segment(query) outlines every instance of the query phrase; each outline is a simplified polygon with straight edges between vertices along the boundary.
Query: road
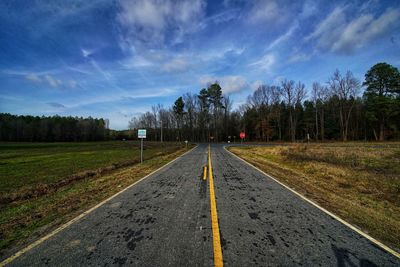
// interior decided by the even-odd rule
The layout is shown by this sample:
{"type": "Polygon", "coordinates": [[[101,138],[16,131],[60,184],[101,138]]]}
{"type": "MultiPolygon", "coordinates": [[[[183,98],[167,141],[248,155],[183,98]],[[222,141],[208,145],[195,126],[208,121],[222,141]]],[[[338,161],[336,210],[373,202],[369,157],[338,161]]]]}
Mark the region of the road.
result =
{"type": "Polygon", "coordinates": [[[208,173],[207,179],[203,180],[203,166],[208,165],[208,145],[200,145],[164,168],[110,200],[68,227],[13,260],[8,266],[119,266],[123,265],[138,266],[208,266],[219,265],[214,257],[218,252],[218,244],[222,252],[223,264],[227,266],[400,266],[400,259],[382,249],[346,226],[224,150],[222,145],[211,145],[212,173],[208,173]],[[214,189],[217,221],[212,220],[210,209],[213,205],[210,197],[210,189],[214,189]],[[217,232],[221,239],[216,242],[217,232]]]}

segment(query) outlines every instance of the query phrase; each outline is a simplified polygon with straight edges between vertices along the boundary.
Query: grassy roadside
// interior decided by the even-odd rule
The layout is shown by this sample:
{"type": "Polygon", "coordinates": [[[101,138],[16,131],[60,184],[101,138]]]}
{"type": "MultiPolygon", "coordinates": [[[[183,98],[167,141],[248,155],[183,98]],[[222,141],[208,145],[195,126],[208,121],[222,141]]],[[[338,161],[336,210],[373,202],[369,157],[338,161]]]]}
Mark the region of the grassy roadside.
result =
{"type": "MultiPolygon", "coordinates": [[[[25,199],[18,199],[11,202],[1,204],[0,215],[0,259],[6,257],[41,236],[42,236],[101,201],[112,195],[175,158],[187,151],[187,149],[175,144],[163,149],[162,151],[155,147],[147,150],[147,160],[142,164],[135,164],[118,168],[110,169],[105,168],[103,171],[93,171],[94,175],[86,176],[80,179],[73,180],[57,188],[57,190],[48,190],[43,194],[25,199]]],[[[57,178],[50,183],[52,184],[57,181],[66,179],[57,178]]],[[[33,183],[32,188],[37,188],[37,183],[33,183]]],[[[43,184],[43,180],[39,183],[43,184]]]]}
{"type": "Polygon", "coordinates": [[[252,164],[256,166],[317,203],[390,246],[398,250],[400,249],[400,143],[383,144],[379,143],[333,143],[327,144],[294,145],[261,147],[230,147],[229,150],[252,164]]]}

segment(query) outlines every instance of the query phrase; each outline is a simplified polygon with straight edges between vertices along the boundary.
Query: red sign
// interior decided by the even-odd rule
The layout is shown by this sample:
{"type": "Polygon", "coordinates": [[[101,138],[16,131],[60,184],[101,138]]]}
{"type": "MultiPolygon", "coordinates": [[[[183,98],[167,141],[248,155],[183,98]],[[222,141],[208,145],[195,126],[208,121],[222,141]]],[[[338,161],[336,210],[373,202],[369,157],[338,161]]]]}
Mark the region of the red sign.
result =
{"type": "Polygon", "coordinates": [[[245,138],[245,133],[243,132],[240,133],[240,138],[243,139],[245,138]]]}

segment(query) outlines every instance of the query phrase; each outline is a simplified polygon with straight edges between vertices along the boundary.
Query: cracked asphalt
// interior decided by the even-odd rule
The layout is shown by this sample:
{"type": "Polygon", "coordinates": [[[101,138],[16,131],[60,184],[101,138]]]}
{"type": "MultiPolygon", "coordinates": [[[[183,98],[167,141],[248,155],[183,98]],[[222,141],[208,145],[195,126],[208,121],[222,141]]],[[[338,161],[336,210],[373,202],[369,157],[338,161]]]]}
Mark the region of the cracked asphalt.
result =
{"type": "MultiPolygon", "coordinates": [[[[208,181],[203,181],[203,166],[207,164],[208,145],[202,144],[171,164],[115,197],[81,219],[14,260],[8,266],[209,266],[214,266],[208,181]]],[[[400,259],[382,249],[352,230],[297,196],[266,176],[225,151],[222,145],[212,145],[211,152],[223,261],[226,266],[400,266],[400,259]]]]}

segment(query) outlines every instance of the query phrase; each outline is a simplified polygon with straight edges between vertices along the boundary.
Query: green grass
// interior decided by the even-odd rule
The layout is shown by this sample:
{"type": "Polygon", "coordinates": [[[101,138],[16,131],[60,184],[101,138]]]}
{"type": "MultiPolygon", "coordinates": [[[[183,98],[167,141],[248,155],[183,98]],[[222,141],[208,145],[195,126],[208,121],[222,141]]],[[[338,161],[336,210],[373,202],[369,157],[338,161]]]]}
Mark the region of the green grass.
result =
{"type": "MultiPolygon", "coordinates": [[[[116,164],[129,164],[140,160],[140,142],[124,141],[116,141],[114,142],[70,143],[0,143],[0,194],[6,194],[12,192],[21,187],[30,187],[39,184],[44,184],[57,182],[71,175],[88,170],[95,170],[99,168],[116,164]]],[[[165,144],[161,147],[159,143],[149,142],[145,142],[144,158],[148,158],[153,156],[157,153],[161,153],[176,148],[178,144],[172,143],[165,144]]]]}
{"type": "Polygon", "coordinates": [[[68,143],[0,143],[0,206],[0,258],[3,258],[22,246],[24,246],[27,240],[34,240],[102,200],[115,193],[181,154],[187,150],[181,144],[173,143],[167,143],[145,142],[144,156],[145,160],[143,164],[137,164],[140,160],[140,142],[120,141],[114,142],[68,143]]]}
{"type": "Polygon", "coordinates": [[[400,249],[400,142],[384,143],[370,143],[354,142],[352,143],[334,143],[293,145],[262,147],[229,147],[231,151],[280,180],[284,183],[331,211],[367,232],[376,238],[395,248],[400,249]]]}

